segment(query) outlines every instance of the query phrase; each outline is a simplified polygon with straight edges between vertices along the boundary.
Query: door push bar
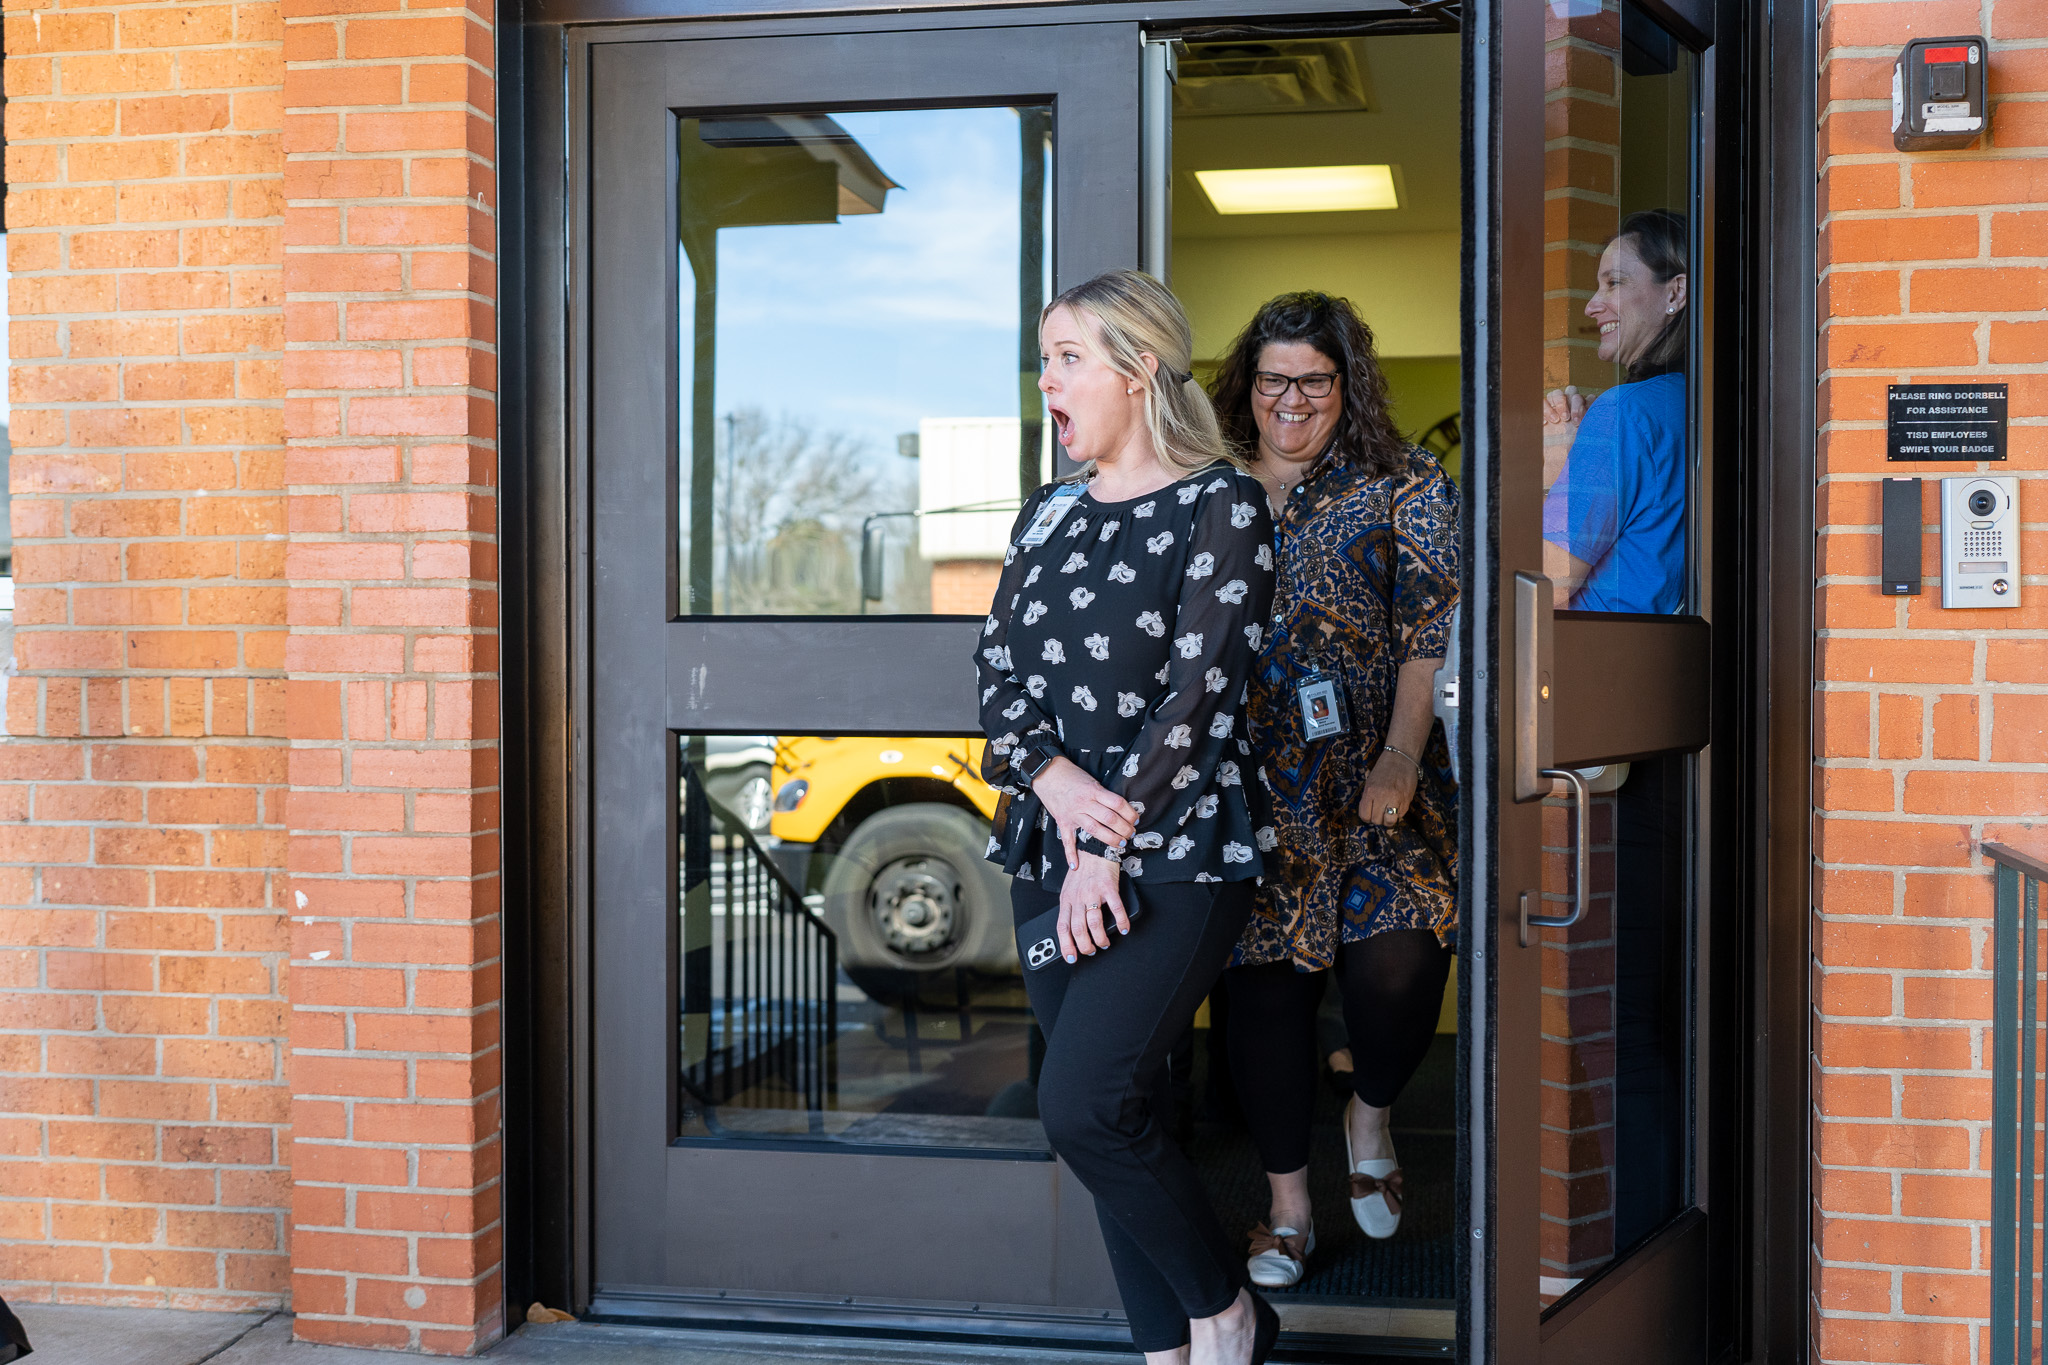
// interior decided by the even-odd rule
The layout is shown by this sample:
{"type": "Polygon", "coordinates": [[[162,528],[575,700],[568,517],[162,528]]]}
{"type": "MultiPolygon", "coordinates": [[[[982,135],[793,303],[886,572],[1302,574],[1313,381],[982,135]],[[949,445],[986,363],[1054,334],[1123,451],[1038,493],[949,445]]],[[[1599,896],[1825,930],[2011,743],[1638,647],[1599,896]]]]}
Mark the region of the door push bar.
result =
{"type": "Polygon", "coordinates": [[[1530,947],[1532,927],[1571,927],[1583,918],[1587,902],[1590,856],[1590,791],[1584,779],[1575,770],[1553,767],[1552,681],[1554,676],[1552,583],[1545,575],[1517,571],[1514,584],[1515,630],[1514,800],[1523,803],[1542,799],[1551,793],[1553,780],[1563,780],[1572,786],[1576,811],[1573,904],[1569,915],[1531,914],[1532,901],[1540,905],[1540,891],[1522,891],[1519,906],[1519,943],[1530,947]]]}

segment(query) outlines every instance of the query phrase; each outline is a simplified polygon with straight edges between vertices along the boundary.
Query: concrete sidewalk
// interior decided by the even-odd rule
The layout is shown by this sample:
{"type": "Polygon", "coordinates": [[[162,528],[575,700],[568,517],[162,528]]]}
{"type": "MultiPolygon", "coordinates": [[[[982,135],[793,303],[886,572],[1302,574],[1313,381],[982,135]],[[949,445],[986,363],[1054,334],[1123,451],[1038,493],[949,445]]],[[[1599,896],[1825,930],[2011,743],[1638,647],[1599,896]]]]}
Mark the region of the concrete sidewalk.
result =
{"type": "MultiPolygon", "coordinates": [[[[1137,1359],[1136,1355],[967,1345],[866,1341],[835,1337],[692,1331],[566,1323],[543,1326],[526,1325],[481,1357],[494,1365],[788,1365],[793,1358],[821,1365],[962,1365],[971,1361],[1004,1362],[1008,1365],[1113,1365],[1137,1359]]],[[[26,1365],[393,1365],[410,1357],[387,1352],[293,1342],[290,1314],[236,1314],[27,1304],[12,1305],[26,1326],[36,1351],[26,1365]]]]}

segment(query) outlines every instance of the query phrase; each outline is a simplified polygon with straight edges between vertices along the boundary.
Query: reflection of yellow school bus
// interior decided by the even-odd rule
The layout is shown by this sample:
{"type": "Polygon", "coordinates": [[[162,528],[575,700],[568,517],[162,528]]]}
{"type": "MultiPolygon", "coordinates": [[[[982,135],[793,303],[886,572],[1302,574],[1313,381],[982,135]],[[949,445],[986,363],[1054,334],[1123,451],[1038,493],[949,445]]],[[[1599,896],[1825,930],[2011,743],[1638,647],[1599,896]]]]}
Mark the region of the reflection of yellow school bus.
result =
{"type": "Polygon", "coordinates": [[[986,858],[997,794],[979,778],[982,739],[784,737],[778,740],[772,779],[775,795],[770,831],[788,853],[780,860],[822,899],[821,913],[838,937],[839,958],[849,977],[871,996],[894,997],[914,989],[920,979],[962,968],[1008,973],[1017,970],[1006,875],[986,858]]]}

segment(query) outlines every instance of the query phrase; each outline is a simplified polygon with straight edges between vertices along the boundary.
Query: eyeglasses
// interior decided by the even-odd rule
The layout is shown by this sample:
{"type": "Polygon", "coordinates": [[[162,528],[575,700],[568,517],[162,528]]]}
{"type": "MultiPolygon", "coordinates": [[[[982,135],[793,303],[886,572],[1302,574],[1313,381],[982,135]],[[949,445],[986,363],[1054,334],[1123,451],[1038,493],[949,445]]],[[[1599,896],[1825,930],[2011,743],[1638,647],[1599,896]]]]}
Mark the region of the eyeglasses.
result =
{"type": "Polygon", "coordinates": [[[1334,372],[1319,372],[1293,376],[1272,372],[1255,372],[1254,381],[1257,392],[1266,397],[1282,397],[1291,386],[1297,386],[1305,398],[1320,398],[1331,394],[1338,375],[1334,372]]]}

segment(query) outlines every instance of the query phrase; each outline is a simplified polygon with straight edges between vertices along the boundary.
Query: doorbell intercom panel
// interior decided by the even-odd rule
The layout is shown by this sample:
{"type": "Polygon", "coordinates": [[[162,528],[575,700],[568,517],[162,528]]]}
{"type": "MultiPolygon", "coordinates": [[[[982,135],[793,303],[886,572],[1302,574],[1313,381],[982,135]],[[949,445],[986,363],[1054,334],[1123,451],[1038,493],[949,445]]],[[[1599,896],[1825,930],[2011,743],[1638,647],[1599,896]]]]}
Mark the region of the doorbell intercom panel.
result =
{"type": "Polygon", "coordinates": [[[1941,479],[1942,607],[1947,608],[2007,608],[2021,605],[2020,529],[2017,502],[2017,478],[2010,476],[1977,475],[1941,479]]]}

